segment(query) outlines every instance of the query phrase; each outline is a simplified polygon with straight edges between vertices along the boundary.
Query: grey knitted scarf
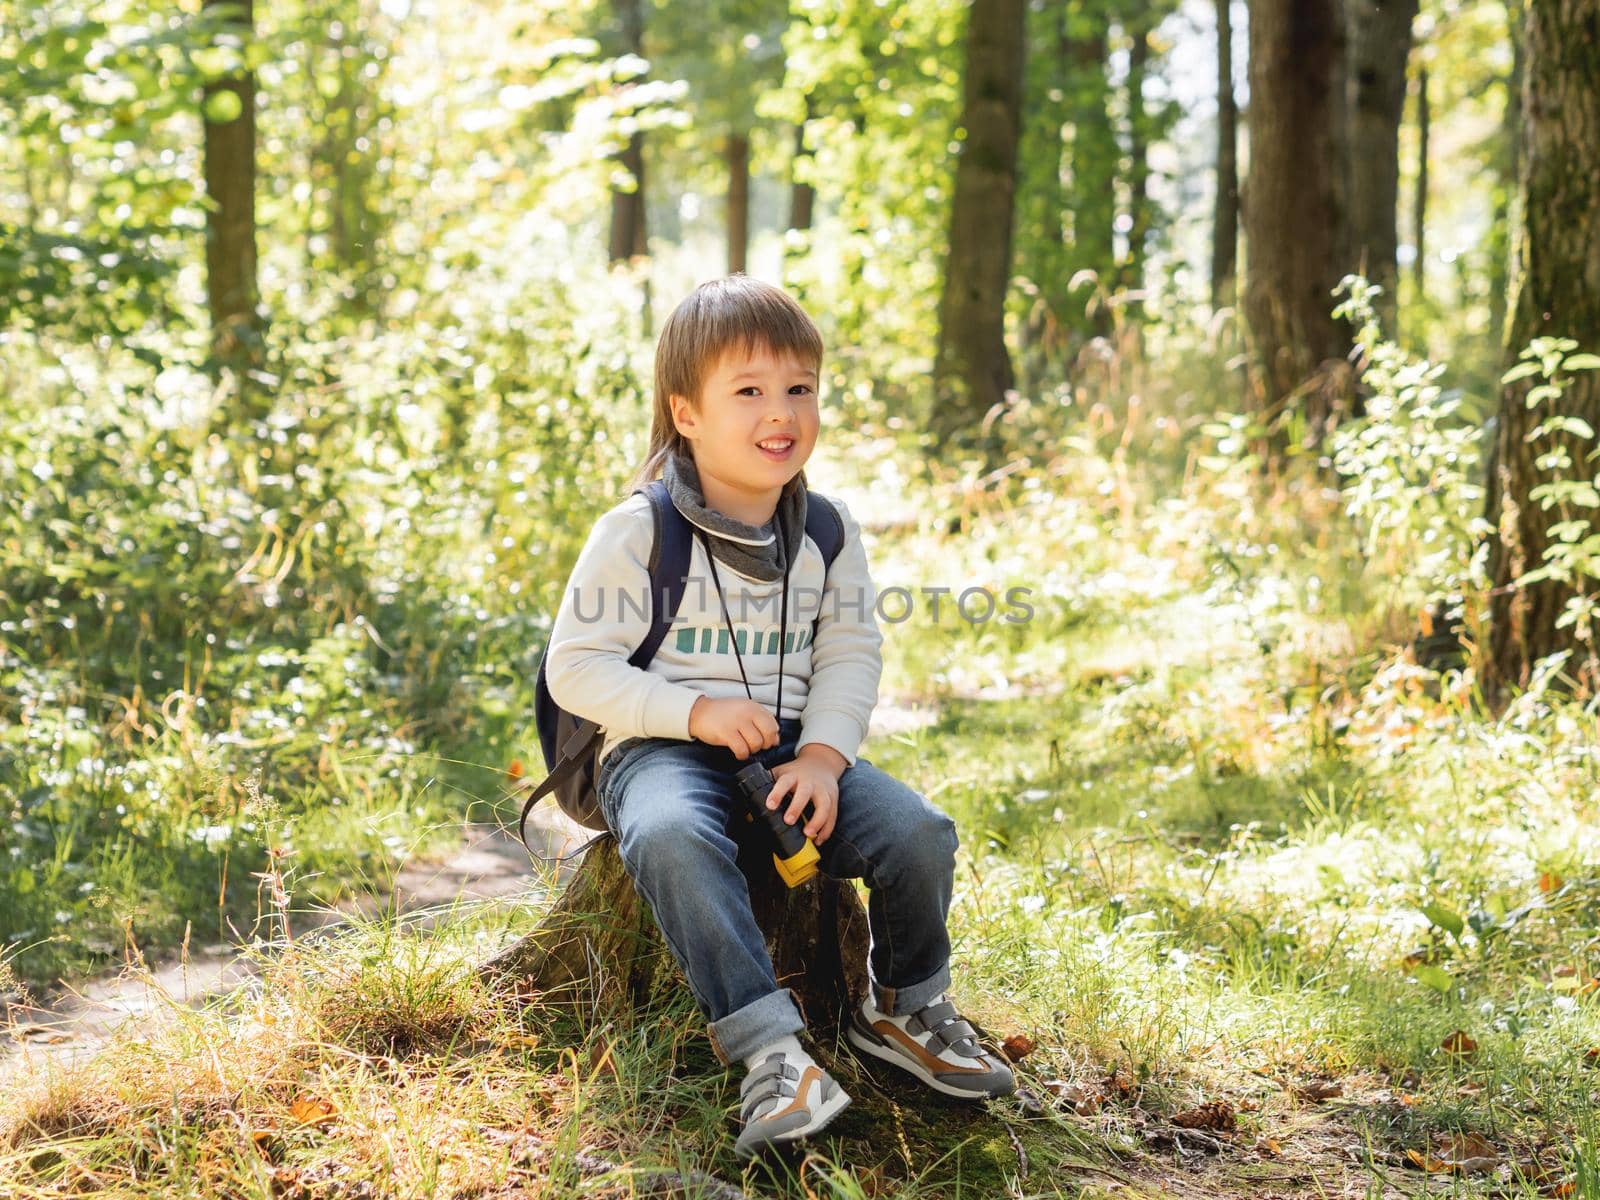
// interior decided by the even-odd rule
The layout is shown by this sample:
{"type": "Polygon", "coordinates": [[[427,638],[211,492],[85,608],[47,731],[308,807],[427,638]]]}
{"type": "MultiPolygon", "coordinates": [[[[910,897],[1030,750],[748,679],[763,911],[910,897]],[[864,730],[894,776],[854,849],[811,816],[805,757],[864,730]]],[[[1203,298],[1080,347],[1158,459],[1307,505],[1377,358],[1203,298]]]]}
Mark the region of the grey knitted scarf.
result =
{"type": "Polygon", "coordinates": [[[798,475],[782,488],[773,520],[763,527],[752,526],[706,506],[697,469],[691,457],[673,451],[664,462],[662,477],[676,508],[693,524],[704,531],[714,559],[751,578],[769,582],[781,579],[786,561],[791,563],[803,543],[807,510],[807,490],[798,475]]]}

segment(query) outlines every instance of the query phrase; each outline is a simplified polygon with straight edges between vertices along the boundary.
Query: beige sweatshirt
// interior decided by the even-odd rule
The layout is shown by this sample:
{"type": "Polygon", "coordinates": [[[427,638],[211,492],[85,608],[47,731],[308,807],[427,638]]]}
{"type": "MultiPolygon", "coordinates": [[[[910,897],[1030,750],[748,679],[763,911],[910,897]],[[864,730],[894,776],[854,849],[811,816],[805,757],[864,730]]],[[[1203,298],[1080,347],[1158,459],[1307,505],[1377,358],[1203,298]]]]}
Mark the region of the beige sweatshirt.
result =
{"type": "MultiPolygon", "coordinates": [[[[753,581],[719,560],[716,566],[734,635],[731,641],[700,536],[693,536],[687,582],[677,615],[647,669],[634,668],[627,660],[648,634],[651,614],[648,567],[654,531],[649,498],[637,492],[600,516],[580,553],[559,606],[546,659],[546,680],[552,698],[565,710],[605,727],[601,758],[626,737],[645,736],[689,740],[688,718],[695,699],[747,696],[733,648],[737,645],[752,698],[770,711],[777,699],[781,581],[753,581]]],[[[826,581],[820,548],[807,536],[790,572],[781,716],[803,721],[799,746],[820,741],[854,764],[875,704],[882,670],[882,637],[875,618],[876,597],[858,524],[840,501],[829,497],[844,523],[844,540],[826,581]]]]}

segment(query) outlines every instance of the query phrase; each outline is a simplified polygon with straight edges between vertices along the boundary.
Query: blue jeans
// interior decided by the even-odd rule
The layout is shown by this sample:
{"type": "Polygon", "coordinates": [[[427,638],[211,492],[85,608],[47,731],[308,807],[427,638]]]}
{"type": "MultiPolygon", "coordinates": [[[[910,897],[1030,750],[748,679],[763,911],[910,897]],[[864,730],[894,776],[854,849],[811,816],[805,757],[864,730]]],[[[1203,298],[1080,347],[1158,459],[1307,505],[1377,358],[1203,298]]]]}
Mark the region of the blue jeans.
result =
{"type": "MultiPolygon", "coordinates": [[[[780,1037],[805,1028],[792,991],[779,986],[764,939],[752,913],[747,882],[736,863],[737,847],[726,828],[745,808],[733,774],[754,759],[739,760],[728,748],[670,738],[639,738],[621,743],[606,756],[597,778],[597,797],[637,891],[649,906],[706,1019],[713,1048],[724,1064],[738,1061],[780,1037]]],[[[958,838],[954,821],[915,790],[859,757],[840,777],[838,814],[833,832],[818,846],[820,871],[834,878],[864,878],[869,888],[870,975],[876,1007],[893,1015],[912,1013],[948,987],[950,947],[946,928],[958,838]]],[[[802,722],[787,718],[779,724],[779,744],[755,756],[769,766],[793,760],[802,722]]]]}

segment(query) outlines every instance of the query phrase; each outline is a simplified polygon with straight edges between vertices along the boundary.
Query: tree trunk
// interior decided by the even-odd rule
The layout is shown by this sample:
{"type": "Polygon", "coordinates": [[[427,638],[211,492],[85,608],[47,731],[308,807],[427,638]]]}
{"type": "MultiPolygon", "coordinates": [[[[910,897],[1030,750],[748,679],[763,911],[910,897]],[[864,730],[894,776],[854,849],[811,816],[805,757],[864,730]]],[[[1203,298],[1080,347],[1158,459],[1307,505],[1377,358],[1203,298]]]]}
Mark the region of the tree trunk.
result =
{"type": "Polygon", "coordinates": [[[783,265],[786,285],[799,262],[809,250],[816,192],[814,186],[800,177],[801,164],[814,161],[814,152],[806,146],[806,129],[813,112],[813,101],[809,93],[805,99],[805,117],[795,126],[793,155],[791,159],[789,233],[784,242],[783,265]]]}
{"type": "MultiPolygon", "coordinates": [[[[1146,244],[1152,224],[1149,194],[1149,132],[1144,105],[1144,86],[1149,60],[1149,19],[1144,13],[1136,13],[1128,19],[1128,30],[1131,40],[1126,90],[1127,94],[1130,160],[1129,189],[1129,228],[1127,249],[1120,285],[1127,289],[1141,290],[1144,285],[1146,244]]],[[[1143,311],[1140,303],[1134,311],[1143,311]]]]}
{"type": "Polygon", "coordinates": [[[1213,310],[1236,303],[1234,280],[1238,233],[1237,109],[1233,82],[1231,0],[1216,0],[1218,51],[1218,140],[1211,279],[1211,302],[1213,310]]]}
{"type": "MultiPolygon", "coordinates": [[[[613,188],[608,252],[610,263],[615,263],[648,253],[646,220],[643,134],[635,131],[617,158],[632,180],[632,189],[613,188]]],[[[643,20],[641,0],[617,0],[616,11],[623,45],[628,53],[643,57],[643,20]]]]}
{"type": "Polygon", "coordinates": [[[749,139],[745,133],[733,133],[728,136],[725,145],[725,158],[728,181],[726,214],[728,273],[745,272],[748,245],[749,191],[749,139]]]}
{"type": "MultiPolygon", "coordinates": [[[[255,86],[253,74],[249,69],[206,85],[204,92],[204,175],[207,194],[215,207],[208,212],[206,252],[208,304],[214,354],[225,360],[250,356],[257,337],[257,285],[255,231],[255,86]],[[227,115],[232,105],[216,98],[227,94],[237,98],[238,113],[229,120],[212,120],[212,115],[227,115]]],[[[248,42],[253,26],[253,0],[205,0],[205,7],[235,7],[238,36],[248,42]]]]}
{"type": "Polygon", "coordinates": [[[1506,82],[1506,95],[1501,128],[1501,151],[1498,164],[1500,180],[1491,229],[1492,255],[1489,280],[1490,334],[1503,349],[1509,332],[1507,327],[1511,230],[1519,219],[1513,201],[1520,188],[1522,108],[1522,93],[1525,70],[1523,8],[1519,0],[1508,0],[1508,33],[1513,52],[1511,72],[1506,82]]]}
{"type": "Polygon", "coordinates": [[[796,231],[809,231],[812,225],[815,196],[815,188],[808,182],[802,181],[793,169],[804,160],[814,159],[814,152],[807,147],[805,139],[806,127],[813,113],[813,99],[808,95],[805,100],[806,116],[795,128],[794,146],[791,169],[791,194],[789,228],[796,231]]]}
{"type": "Polygon", "coordinates": [[[628,144],[617,156],[620,165],[627,171],[633,182],[632,191],[613,187],[609,243],[609,260],[612,264],[648,253],[645,200],[645,175],[642,133],[635,132],[630,136],[628,144]]]}
{"type": "Polygon", "coordinates": [[[1252,5],[1249,29],[1250,159],[1244,215],[1248,255],[1244,304],[1261,371],[1261,391],[1265,414],[1275,416],[1281,408],[1298,405],[1315,440],[1350,401],[1349,338],[1343,324],[1332,316],[1333,290],[1343,275],[1343,195],[1344,25],[1339,0],[1258,0],[1252,5]]]}
{"type": "MultiPolygon", "coordinates": [[[[1526,6],[1520,218],[1516,228],[1508,365],[1531,339],[1543,336],[1573,337],[1586,352],[1600,349],[1600,151],[1600,0],[1542,0],[1526,6]]],[[[1568,673],[1591,690],[1600,684],[1592,643],[1580,649],[1572,626],[1556,628],[1571,598],[1594,591],[1592,583],[1545,580],[1511,591],[1517,576],[1542,565],[1554,523],[1575,516],[1588,521],[1591,534],[1596,511],[1557,504],[1546,510],[1531,494],[1534,488],[1559,478],[1588,480],[1594,475],[1593,439],[1567,433],[1527,441],[1528,434],[1556,411],[1600,429],[1600,371],[1576,371],[1559,400],[1527,406],[1526,397],[1538,376],[1505,386],[1488,486],[1487,517],[1494,531],[1489,564],[1491,582],[1489,651],[1482,666],[1486,694],[1496,695],[1507,685],[1527,686],[1534,661],[1567,648],[1583,656],[1568,662],[1568,673]],[[1566,449],[1573,465],[1565,469],[1538,469],[1536,458],[1558,447],[1566,449]]]]}
{"type": "Polygon", "coordinates": [[[1348,100],[1350,120],[1350,194],[1348,213],[1351,242],[1348,251],[1351,266],[1385,289],[1377,304],[1386,330],[1393,332],[1396,309],[1397,266],[1396,261],[1399,166],[1399,130],[1404,108],[1413,23],[1419,0],[1346,0],[1349,44],[1348,100]]]}
{"type": "MultiPolygon", "coordinates": [[[[1069,16],[1069,44],[1062,49],[1071,60],[1071,86],[1069,90],[1069,112],[1072,125],[1071,152],[1071,272],[1094,271],[1100,288],[1109,291],[1114,282],[1115,181],[1120,154],[1108,109],[1109,93],[1106,73],[1108,16],[1103,3],[1072,7],[1069,16]]],[[[1104,334],[1110,331],[1109,311],[1098,303],[1088,324],[1095,333],[1104,334]]]]}
{"type": "Polygon", "coordinates": [[[1413,264],[1415,301],[1419,303],[1426,298],[1426,222],[1429,179],[1429,150],[1431,118],[1429,91],[1429,74],[1425,67],[1418,72],[1417,122],[1418,126],[1418,155],[1416,188],[1413,203],[1413,224],[1415,255],[1413,264]]]}
{"type": "MultiPolygon", "coordinates": [[[[588,851],[552,908],[536,928],[479,966],[480,977],[499,983],[520,982],[540,992],[545,1003],[560,1003],[580,1013],[627,1011],[642,1006],[661,985],[682,984],[682,973],[662,937],[647,904],[642,902],[610,837],[588,851]]],[[[868,927],[866,913],[852,884],[818,874],[812,882],[790,890],[776,875],[765,829],[737,820],[728,829],[739,845],[739,866],[749,882],[752,910],[765,936],[779,985],[793,989],[812,1029],[834,1036],[867,993],[868,927]]]]}
{"type": "Polygon", "coordinates": [[[986,441],[979,427],[991,409],[1006,402],[1006,392],[1014,386],[1013,370],[1004,339],[1004,314],[1010,271],[1025,54],[1025,0],[973,0],[968,25],[961,125],[966,132],[957,161],[947,263],[941,300],[934,377],[935,408],[931,428],[941,447],[959,439],[971,445],[986,441]]]}

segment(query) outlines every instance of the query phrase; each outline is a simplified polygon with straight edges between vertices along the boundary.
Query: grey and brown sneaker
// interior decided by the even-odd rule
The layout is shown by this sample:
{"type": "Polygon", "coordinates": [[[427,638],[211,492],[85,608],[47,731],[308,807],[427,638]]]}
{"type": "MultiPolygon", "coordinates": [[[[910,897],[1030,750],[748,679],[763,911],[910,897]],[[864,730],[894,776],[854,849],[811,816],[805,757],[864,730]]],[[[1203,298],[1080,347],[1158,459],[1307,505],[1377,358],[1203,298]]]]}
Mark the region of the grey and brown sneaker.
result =
{"type": "Polygon", "coordinates": [[[751,1070],[740,1086],[740,1114],[744,1127],[735,1144],[736,1155],[749,1159],[770,1146],[791,1142],[820,1131],[851,1102],[851,1098],[818,1064],[776,1050],[751,1070]]]}
{"type": "Polygon", "coordinates": [[[943,996],[904,1018],[892,1018],[873,1007],[870,995],[854,1012],[845,1036],[855,1048],[904,1069],[931,1088],[948,1096],[978,1099],[999,1097],[1015,1092],[1015,1078],[1005,1062],[979,1047],[976,1031],[943,996]]]}

